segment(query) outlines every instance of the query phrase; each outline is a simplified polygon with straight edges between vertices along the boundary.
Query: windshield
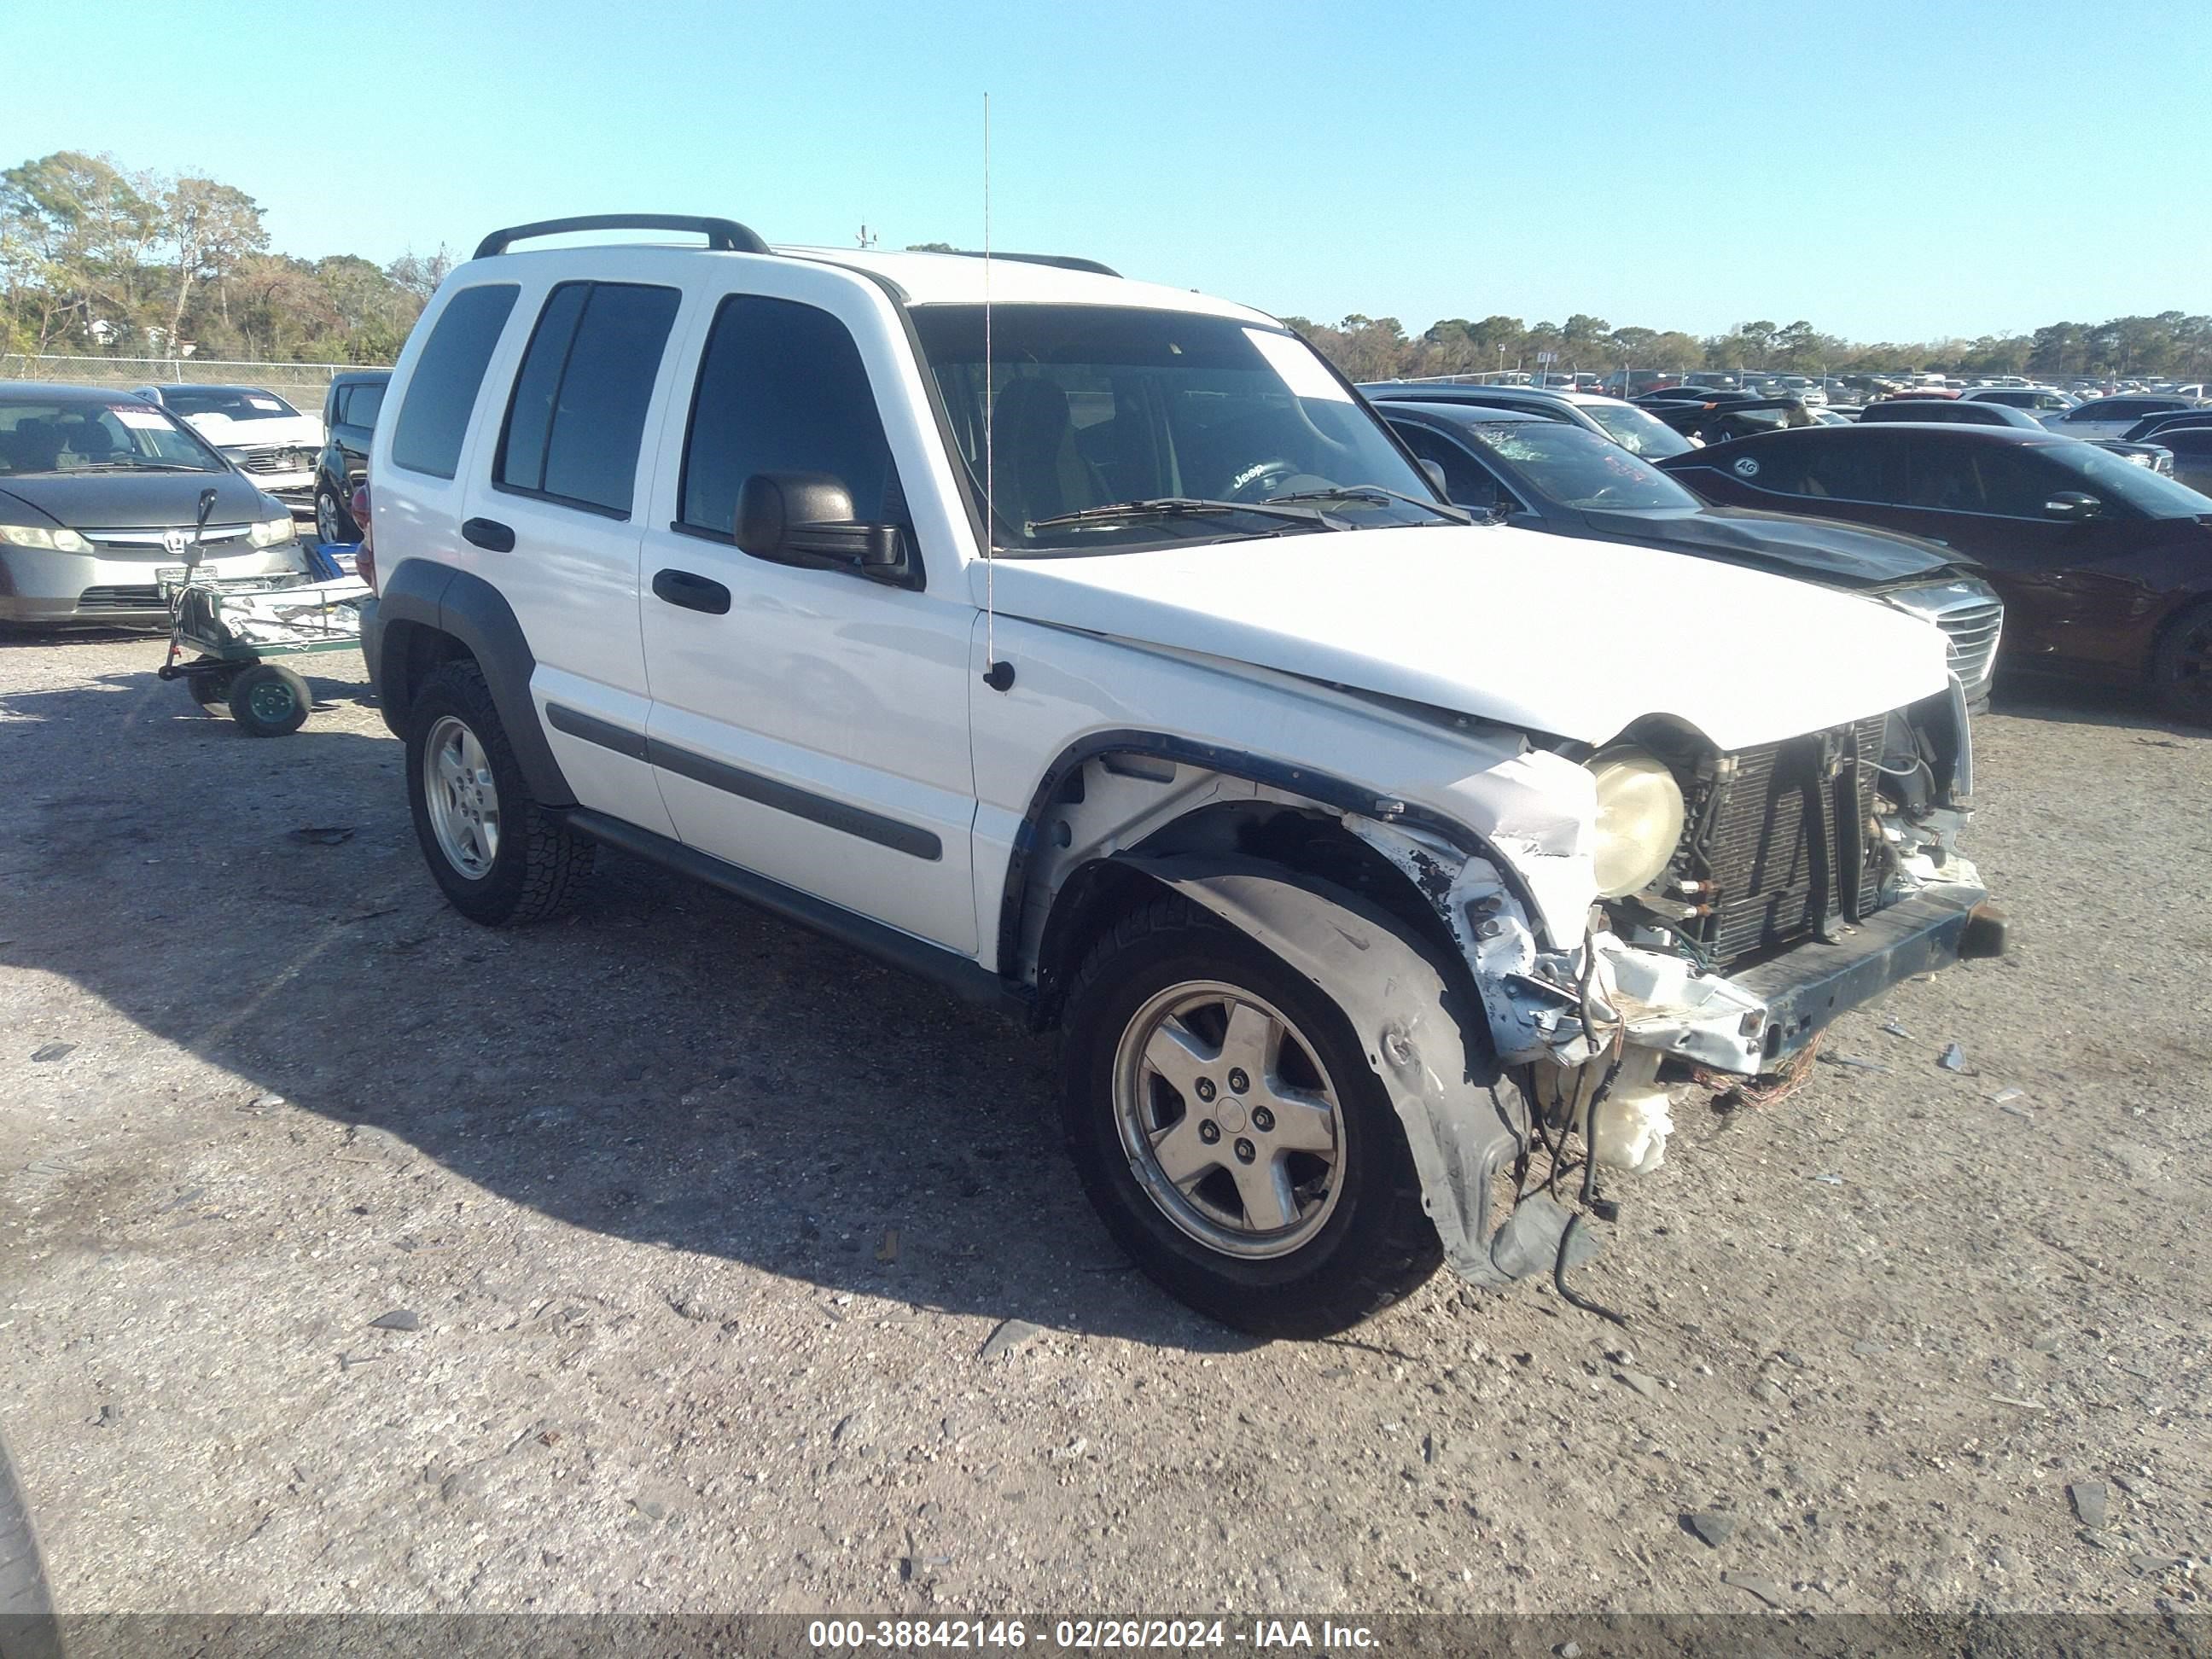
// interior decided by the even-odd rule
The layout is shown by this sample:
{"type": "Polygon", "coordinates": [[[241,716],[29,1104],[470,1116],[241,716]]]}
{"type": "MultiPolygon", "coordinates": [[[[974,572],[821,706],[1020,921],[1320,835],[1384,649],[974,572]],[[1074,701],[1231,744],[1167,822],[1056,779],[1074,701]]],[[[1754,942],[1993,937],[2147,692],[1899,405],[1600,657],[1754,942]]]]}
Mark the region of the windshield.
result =
{"type": "Polygon", "coordinates": [[[1699,500],[1664,474],[1614,443],[1582,428],[1549,421],[1470,423],[1462,429],[1487,455],[1495,457],[1517,483],[1552,503],[1569,507],[1626,511],[1700,507],[1699,500]]]}
{"type": "Polygon", "coordinates": [[[236,422],[296,417],[300,411],[271,392],[255,389],[184,386],[163,389],[161,394],[162,404],[180,416],[218,415],[236,422]]]}
{"type": "Polygon", "coordinates": [[[0,398],[0,477],[122,470],[225,471],[228,465],[201,440],[159,408],[131,398],[108,403],[0,398]]]}
{"type": "Polygon", "coordinates": [[[1583,410],[1620,445],[1633,454],[1652,460],[1689,452],[1693,447],[1688,440],[1644,410],[1625,404],[1594,404],[1582,406],[1583,410]]]}
{"type": "MultiPolygon", "coordinates": [[[[1174,542],[1306,533],[1329,527],[1437,524],[1447,520],[1417,503],[1437,499],[1427,480],[1312,350],[1290,334],[1224,318],[1151,308],[1018,304],[992,308],[989,442],[994,547],[1007,553],[1111,551],[1174,542]],[[1109,514],[1071,521],[1068,516],[1116,505],[1172,500],[1237,504],[1244,510],[1109,514]],[[1417,497],[1413,503],[1382,496],[1328,499],[1301,511],[1256,510],[1273,498],[1364,487],[1417,497]]],[[[979,499],[985,492],[984,309],[978,305],[915,307],[915,326],[979,499]]]]}
{"type": "Polygon", "coordinates": [[[2079,442],[2056,447],[2055,451],[2069,468],[2083,476],[2091,493],[2118,497],[2153,518],[2171,519],[2212,514],[2212,499],[2166,475],[2161,475],[2094,445],[2079,442]]]}

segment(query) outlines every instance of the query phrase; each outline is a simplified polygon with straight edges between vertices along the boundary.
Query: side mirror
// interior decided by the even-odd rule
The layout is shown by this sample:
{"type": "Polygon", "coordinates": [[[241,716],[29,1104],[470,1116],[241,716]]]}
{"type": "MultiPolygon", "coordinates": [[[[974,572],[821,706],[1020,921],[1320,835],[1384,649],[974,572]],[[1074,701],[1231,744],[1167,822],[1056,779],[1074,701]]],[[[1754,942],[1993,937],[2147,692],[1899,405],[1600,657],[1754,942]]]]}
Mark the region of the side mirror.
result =
{"type": "Polygon", "coordinates": [[[1440,498],[1449,501],[1450,497],[1445,472],[1440,463],[1434,459],[1423,458],[1419,460],[1419,467],[1440,498]]]}
{"type": "Polygon", "coordinates": [[[2081,491],[2063,491],[2054,495],[2045,503],[2044,516],[2052,520],[2064,521],[2078,521],[2091,519],[2101,513],[2103,505],[2099,498],[2081,491]]]}
{"type": "Polygon", "coordinates": [[[732,539],[741,550],[755,556],[784,562],[815,560],[845,565],[870,574],[896,573],[905,564],[904,538],[896,525],[856,521],[850,491],[842,481],[825,473],[757,473],[745,480],[738,498],[732,539]]]}

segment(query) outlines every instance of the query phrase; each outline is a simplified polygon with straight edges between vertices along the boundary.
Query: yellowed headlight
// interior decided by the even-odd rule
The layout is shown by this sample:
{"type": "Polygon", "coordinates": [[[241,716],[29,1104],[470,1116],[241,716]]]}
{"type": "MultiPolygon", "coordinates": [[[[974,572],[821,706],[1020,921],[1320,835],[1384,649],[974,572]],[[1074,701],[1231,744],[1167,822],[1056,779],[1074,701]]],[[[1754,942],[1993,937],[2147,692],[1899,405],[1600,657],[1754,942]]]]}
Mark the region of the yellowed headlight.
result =
{"type": "Polygon", "coordinates": [[[1596,781],[1597,811],[1594,866],[1598,891],[1605,898],[1620,897],[1641,890],[1664,871],[1680,842],[1685,824],[1685,801],[1673,775],[1664,764],[1642,750],[1625,745],[1603,751],[1587,763],[1596,781]]]}

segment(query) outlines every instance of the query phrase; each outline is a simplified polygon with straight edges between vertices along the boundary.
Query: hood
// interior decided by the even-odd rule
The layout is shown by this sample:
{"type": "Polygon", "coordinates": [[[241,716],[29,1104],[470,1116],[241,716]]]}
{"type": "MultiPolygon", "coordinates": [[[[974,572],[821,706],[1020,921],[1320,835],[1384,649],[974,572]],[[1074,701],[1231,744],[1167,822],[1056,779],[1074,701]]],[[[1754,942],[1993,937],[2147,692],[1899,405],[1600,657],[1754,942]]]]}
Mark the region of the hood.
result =
{"type": "Polygon", "coordinates": [[[11,475],[0,481],[0,514],[28,508],[45,520],[72,528],[166,528],[194,525],[200,491],[213,485],[218,495],[210,523],[238,524],[276,515],[283,507],[270,501],[242,475],[227,471],[221,472],[97,472],[11,475]]]}
{"type": "Polygon", "coordinates": [[[303,415],[240,421],[219,413],[204,413],[182,417],[197,433],[218,447],[225,450],[274,447],[322,447],[326,435],[319,416],[303,415]]]}
{"type": "Polygon", "coordinates": [[[1606,535],[1637,540],[1839,586],[1875,589],[1973,568],[1973,562],[1923,539],[1832,520],[1745,509],[1710,508],[1650,514],[1587,509],[1583,515],[1593,528],[1606,535]]]}
{"type": "MultiPolygon", "coordinates": [[[[1003,558],[995,562],[995,605],[1006,615],[1230,659],[1593,744],[1606,742],[1641,716],[1668,714],[1687,722],[1726,751],[1852,721],[1942,690],[1948,684],[1944,638],[1932,625],[1867,599],[1727,564],[1654,559],[1648,549],[1500,527],[1442,526],[1334,532],[1069,558],[1003,558]]],[[[971,596],[982,605],[985,572],[971,567],[971,596]]]]}

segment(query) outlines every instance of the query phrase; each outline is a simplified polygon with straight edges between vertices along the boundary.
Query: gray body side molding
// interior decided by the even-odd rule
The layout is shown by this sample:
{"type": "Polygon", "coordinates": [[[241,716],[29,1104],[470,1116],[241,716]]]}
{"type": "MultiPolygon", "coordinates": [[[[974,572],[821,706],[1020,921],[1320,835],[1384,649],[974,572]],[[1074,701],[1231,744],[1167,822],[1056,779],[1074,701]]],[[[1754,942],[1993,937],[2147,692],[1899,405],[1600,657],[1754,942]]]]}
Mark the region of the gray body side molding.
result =
{"type": "Polygon", "coordinates": [[[1152,857],[1138,854],[1121,858],[1218,915],[1314,981],[1348,1017],[1405,1129],[1429,1213],[1454,1272],[1474,1284],[1499,1290],[1549,1261],[1527,1261],[1512,1227],[1493,1227],[1492,1179],[1512,1166],[1528,1132],[1519,1090],[1504,1084],[1479,1035],[1471,1051],[1467,1031],[1484,1032],[1480,1013],[1461,1017],[1471,999],[1385,914],[1346,890],[1256,860],[1197,854],[1152,857]]]}
{"type": "Polygon", "coordinates": [[[576,805],[538,716],[530,688],[536,661],[517,619],[500,591],[480,577],[425,559],[410,559],[398,564],[383,581],[374,616],[364,626],[362,648],[385,721],[397,735],[405,736],[407,687],[395,684],[392,671],[404,665],[382,660],[393,623],[413,623],[449,635],[464,645],[483,671],[511,747],[537,803],[552,809],[576,805]]]}

